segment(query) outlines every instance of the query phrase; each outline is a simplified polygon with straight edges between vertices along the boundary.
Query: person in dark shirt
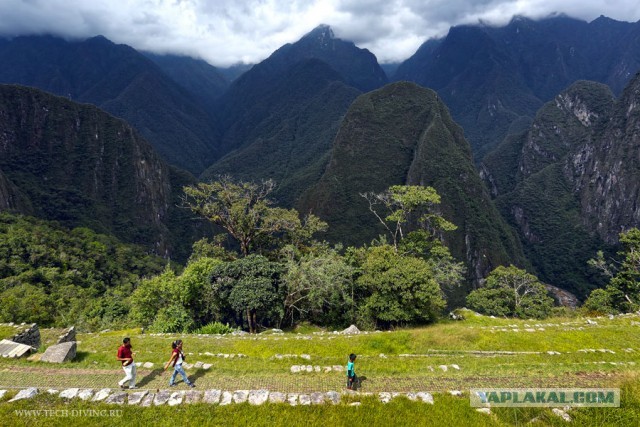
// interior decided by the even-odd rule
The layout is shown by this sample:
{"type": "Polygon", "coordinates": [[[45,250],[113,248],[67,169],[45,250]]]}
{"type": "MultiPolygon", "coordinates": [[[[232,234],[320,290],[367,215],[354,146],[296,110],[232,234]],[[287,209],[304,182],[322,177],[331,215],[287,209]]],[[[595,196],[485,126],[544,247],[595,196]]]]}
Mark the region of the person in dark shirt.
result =
{"type": "Polygon", "coordinates": [[[195,387],[194,383],[190,382],[183,368],[183,363],[185,359],[185,356],[182,350],[183,345],[182,340],[177,340],[172,343],[172,352],[171,356],[169,360],[165,365],[164,370],[166,371],[170,364],[174,367],[174,371],[169,381],[169,386],[171,387],[175,385],[175,379],[178,374],[182,375],[183,380],[187,385],[191,387],[195,387]]]}
{"type": "Polygon", "coordinates": [[[126,388],[126,383],[129,382],[129,389],[135,389],[136,371],[136,367],[133,361],[134,352],[132,352],[132,348],[130,338],[126,337],[123,339],[123,343],[118,349],[117,356],[117,360],[121,361],[122,367],[125,373],[125,377],[119,383],[120,388],[126,388]]]}

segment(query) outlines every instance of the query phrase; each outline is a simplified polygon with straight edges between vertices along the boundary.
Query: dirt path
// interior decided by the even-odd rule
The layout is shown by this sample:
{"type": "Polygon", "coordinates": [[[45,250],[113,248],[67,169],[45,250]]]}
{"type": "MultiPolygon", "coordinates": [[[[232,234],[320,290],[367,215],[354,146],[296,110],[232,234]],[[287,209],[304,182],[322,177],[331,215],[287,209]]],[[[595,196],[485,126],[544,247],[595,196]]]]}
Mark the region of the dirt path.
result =
{"type": "MultiPolygon", "coordinates": [[[[492,387],[595,387],[604,384],[619,384],[622,379],[621,375],[597,373],[574,373],[549,378],[493,376],[491,377],[469,376],[445,378],[441,377],[364,377],[362,391],[373,392],[415,392],[419,391],[440,392],[451,390],[467,390],[471,388],[492,387]]],[[[226,390],[259,389],[292,393],[297,392],[302,393],[320,391],[341,390],[344,386],[344,376],[338,373],[331,375],[294,375],[290,374],[257,376],[221,376],[211,371],[195,370],[187,373],[191,380],[195,381],[199,389],[222,389],[226,390]]],[[[22,367],[7,367],[0,370],[0,389],[22,388],[31,387],[60,389],[65,388],[116,388],[118,381],[124,376],[121,370],[22,367]]],[[[171,372],[162,373],[161,369],[151,370],[138,369],[137,384],[141,389],[157,389],[166,388],[171,372]]],[[[178,388],[187,388],[179,382],[178,388]]]]}

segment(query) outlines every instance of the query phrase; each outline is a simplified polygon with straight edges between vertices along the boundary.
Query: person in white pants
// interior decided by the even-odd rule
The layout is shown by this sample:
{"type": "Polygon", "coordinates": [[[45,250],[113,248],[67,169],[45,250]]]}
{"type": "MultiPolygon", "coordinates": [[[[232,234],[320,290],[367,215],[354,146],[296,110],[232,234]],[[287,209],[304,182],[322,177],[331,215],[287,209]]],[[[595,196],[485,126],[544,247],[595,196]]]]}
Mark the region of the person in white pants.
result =
{"type": "Polygon", "coordinates": [[[133,361],[133,355],[136,354],[132,352],[132,348],[130,338],[127,337],[123,339],[123,344],[119,347],[117,355],[117,360],[122,362],[122,367],[125,373],[125,377],[119,383],[120,388],[126,388],[126,383],[129,382],[129,389],[135,389],[136,371],[136,367],[133,361]]]}

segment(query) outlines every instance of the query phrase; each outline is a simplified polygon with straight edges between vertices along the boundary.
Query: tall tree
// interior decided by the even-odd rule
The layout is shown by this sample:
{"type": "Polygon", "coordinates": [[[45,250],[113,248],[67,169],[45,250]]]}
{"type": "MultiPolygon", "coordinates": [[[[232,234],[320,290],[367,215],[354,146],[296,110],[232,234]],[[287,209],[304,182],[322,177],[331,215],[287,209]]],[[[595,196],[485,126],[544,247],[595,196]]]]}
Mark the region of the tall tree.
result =
{"type": "Polygon", "coordinates": [[[210,183],[199,183],[193,186],[184,187],[184,202],[191,210],[224,229],[239,245],[241,253],[245,256],[258,249],[277,243],[290,242],[299,243],[317,232],[326,228],[326,224],[310,214],[302,222],[296,210],[273,207],[273,203],[268,197],[276,187],[272,180],[263,181],[259,184],[251,182],[235,181],[230,176],[221,176],[218,180],[210,183]]]}
{"type": "Polygon", "coordinates": [[[380,193],[369,192],[359,194],[369,202],[369,209],[386,229],[396,252],[400,242],[411,228],[423,230],[424,237],[433,238],[443,231],[450,231],[455,230],[456,226],[445,219],[435,211],[435,206],[440,203],[440,197],[434,188],[421,186],[395,185],[380,193]]]}
{"type": "Polygon", "coordinates": [[[485,286],[470,293],[467,297],[467,302],[470,308],[489,315],[504,316],[514,316],[522,318],[543,318],[548,316],[553,305],[553,300],[549,295],[544,285],[540,283],[537,277],[512,265],[508,267],[501,266],[492,271],[487,278],[485,286]]]}

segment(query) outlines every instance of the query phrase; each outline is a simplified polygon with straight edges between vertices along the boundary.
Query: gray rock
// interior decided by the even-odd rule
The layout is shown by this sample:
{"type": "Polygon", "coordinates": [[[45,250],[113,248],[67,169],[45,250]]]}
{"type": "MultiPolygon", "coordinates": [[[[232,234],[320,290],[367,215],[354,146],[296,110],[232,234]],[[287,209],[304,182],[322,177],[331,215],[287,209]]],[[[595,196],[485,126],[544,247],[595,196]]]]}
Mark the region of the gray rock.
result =
{"type": "Polygon", "coordinates": [[[250,404],[255,405],[261,405],[265,403],[268,399],[269,395],[269,391],[267,390],[253,390],[249,392],[248,401],[250,404]]]}
{"type": "Polygon", "coordinates": [[[223,391],[225,392],[222,392],[220,403],[221,406],[225,406],[231,404],[233,401],[233,395],[232,393],[228,391],[223,391]]]}
{"type": "Polygon", "coordinates": [[[272,403],[284,403],[286,400],[286,395],[285,393],[277,392],[270,392],[269,395],[269,402],[272,403]]]}
{"type": "Polygon", "coordinates": [[[361,405],[361,402],[353,402],[349,404],[349,406],[353,406],[356,407],[361,405]]]}
{"type": "Polygon", "coordinates": [[[128,404],[133,405],[137,405],[141,403],[143,399],[148,393],[149,392],[145,390],[145,391],[134,392],[129,394],[128,397],[128,404]]]}
{"type": "Polygon", "coordinates": [[[416,397],[425,403],[434,404],[434,400],[433,396],[430,393],[426,392],[418,392],[416,395],[416,397]]]}
{"type": "Polygon", "coordinates": [[[461,370],[460,369],[459,365],[455,364],[451,364],[453,365],[449,365],[454,369],[457,370],[461,370]]]}
{"type": "Polygon", "coordinates": [[[79,388],[72,388],[61,391],[59,394],[59,397],[68,399],[72,399],[76,397],[79,391],[79,388]]]}
{"type": "Polygon", "coordinates": [[[387,392],[380,392],[378,396],[379,396],[379,400],[383,403],[388,403],[391,401],[392,397],[391,393],[387,392]]]}
{"type": "Polygon", "coordinates": [[[77,347],[77,343],[74,341],[54,345],[47,348],[44,353],[40,359],[40,361],[54,363],[62,363],[70,361],[74,359],[76,355],[77,347]]]}
{"type": "Polygon", "coordinates": [[[297,406],[298,402],[298,394],[294,393],[289,393],[287,396],[287,400],[290,405],[293,406],[297,406]]]}
{"type": "Polygon", "coordinates": [[[453,396],[457,397],[461,397],[462,396],[462,392],[458,390],[450,390],[449,393],[450,394],[453,396]]]}
{"type": "Polygon", "coordinates": [[[338,404],[340,401],[340,394],[335,391],[330,391],[325,393],[326,398],[333,404],[338,404]]]}
{"type": "MultiPolygon", "coordinates": [[[[0,355],[4,358],[19,358],[30,354],[36,350],[35,348],[29,345],[16,342],[4,339],[0,340],[0,355]]],[[[26,360],[31,360],[36,355],[30,357],[26,360]]]]}
{"type": "Polygon", "coordinates": [[[313,366],[311,365],[307,365],[306,367],[306,371],[309,372],[313,372],[313,366]]]}
{"type": "Polygon", "coordinates": [[[212,366],[212,364],[203,364],[202,367],[205,370],[209,370],[212,366]]]}
{"type": "Polygon", "coordinates": [[[167,403],[170,406],[174,406],[178,405],[182,403],[184,398],[184,391],[177,391],[173,393],[172,393],[167,403]]]}
{"type": "Polygon", "coordinates": [[[33,387],[31,388],[24,389],[19,391],[17,395],[12,398],[12,399],[8,401],[11,402],[24,399],[30,399],[34,397],[38,394],[38,389],[33,387]]]}
{"type": "Polygon", "coordinates": [[[309,395],[307,394],[300,394],[299,397],[299,401],[300,405],[311,405],[311,399],[309,395]]]}
{"type": "Polygon", "coordinates": [[[150,362],[145,362],[142,366],[143,368],[148,369],[152,369],[154,367],[154,363],[150,362]]]}
{"type": "Polygon", "coordinates": [[[156,395],[153,401],[153,404],[157,406],[162,405],[168,402],[168,401],[171,396],[172,392],[167,390],[160,390],[156,395]]]}
{"type": "Polygon", "coordinates": [[[407,398],[412,401],[416,401],[418,399],[416,395],[416,393],[410,392],[406,394],[406,396],[407,398]]]}
{"type": "Polygon", "coordinates": [[[314,372],[321,372],[321,367],[319,366],[314,366],[314,372]]]}
{"type": "Polygon", "coordinates": [[[55,395],[59,394],[60,391],[56,389],[49,389],[48,388],[47,393],[51,395],[55,395]]]}
{"type": "Polygon", "coordinates": [[[349,327],[342,331],[342,334],[348,334],[346,335],[355,334],[359,334],[360,332],[360,330],[354,325],[350,325],[349,327]]]}
{"type": "Polygon", "coordinates": [[[478,408],[476,409],[478,413],[479,412],[488,415],[492,414],[490,408],[486,408],[486,407],[484,408],[478,408]]]}
{"type": "Polygon", "coordinates": [[[563,410],[562,410],[558,408],[552,408],[552,410],[553,414],[557,416],[562,418],[563,420],[567,422],[571,422],[572,420],[571,416],[563,410]]]}
{"type": "Polygon", "coordinates": [[[306,360],[311,360],[311,356],[307,354],[302,354],[300,357],[306,360]]]}
{"type": "Polygon", "coordinates": [[[92,400],[92,401],[96,402],[105,400],[109,395],[111,390],[109,389],[101,389],[95,394],[92,400]]]}
{"type": "Polygon", "coordinates": [[[199,403],[202,397],[202,393],[199,391],[194,390],[190,390],[185,392],[184,399],[184,403],[186,404],[199,403]]]}
{"type": "Polygon", "coordinates": [[[310,395],[311,400],[311,403],[314,404],[324,404],[324,394],[319,392],[315,392],[310,395]]]}
{"type": "Polygon", "coordinates": [[[300,372],[301,368],[299,365],[292,365],[290,369],[291,373],[296,373],[300,372]]]}
{"type": "Polygon", "coordinates": [[[127,393],[125,392],[114,392],[116,393],[112,394],[105,399],[104,402],[108,404],[117,404],[121,405],[125,403],[125,399],[127,398],[127,393]]]}
{"type": "Polygon", "coordinates": [[[155,399],[155,394],[153,393],[148,393],[143,399],[140,405],[142,407],[150,407],[153,403],[155,399]]]}
{"type": "Polygon", "coordinates": [[[203,362],[199,361],[198,361],[194,364],[194,368],[199,369],[203,367],[203,362]]]}
{"type": "Polygon", "coordinates": [[[442,371],[447,372],[448,368],[446,365],[439,365],[439,367],[442,371]]]}
{"type": "Polygon", "coordinates": [[[342,365],[333,365],[333,371],[341,372],[342,371],[345,369],[342,365]]]}
{"type": "Polygon", "coordinates": [[[328,373],[332,371],[332,367],[331,366],[327,366],[323,367],[323,373],[328,373]]]}
{"type": "Polygon", "coordinates": [[[217,404],[220,402],[220,398],[222,393],[221,390],[219,390],[215,389],[205,390],[204,395],[203,401],[204,403],[213,404],[217,404]]]}
{"type": "Polygon", "coordinates": [[[1,399],[6,395],[7,391],[8,390],[0,390],[0,399],[1,399]]]}
{"type": "Polygon", "coordinates": [[[236,403],[243,403],[247,401],[249,392],[248,390],[236,390],[233,394],[233,402],[236,403]]]}

